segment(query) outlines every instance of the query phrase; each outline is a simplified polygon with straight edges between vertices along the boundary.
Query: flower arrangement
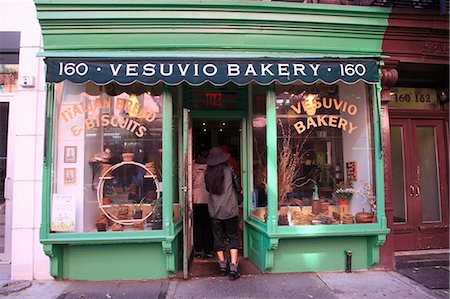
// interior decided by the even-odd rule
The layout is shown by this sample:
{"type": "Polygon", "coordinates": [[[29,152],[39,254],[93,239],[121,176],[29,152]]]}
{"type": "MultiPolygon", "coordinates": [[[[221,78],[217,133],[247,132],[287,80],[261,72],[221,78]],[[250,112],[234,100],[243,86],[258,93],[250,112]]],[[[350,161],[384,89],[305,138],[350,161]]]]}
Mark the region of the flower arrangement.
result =
{"type": "Polygon", "coordinates": [[[364,192],[358,191],[357,193],[370,205],[371,211],[374,215],[376,212],[376,197],[373,192],[370,186],[367,182],[363,182],[364,190],[364,192]]]}
{"type": "Polygon", "coordinates": [[[352,182],[348,181],[347,182],[343,181],[343,182],[336,184],[336,193],[338,198],[344,200],[350,200],[354,194],[358,192],[353,188],[352,182]]]}
{"type": "Polygon", "coordinates": [[[364,191],[358,189],[354,189],[351,182],[342,182],[336,185],[336,192],[337,196],[341,199],[347,200],[351,199],[353,195],[359,195],[365,201],[369,204],[372,213],[376,213],[376,198],[369,183],[362,181],[364,191]]]}

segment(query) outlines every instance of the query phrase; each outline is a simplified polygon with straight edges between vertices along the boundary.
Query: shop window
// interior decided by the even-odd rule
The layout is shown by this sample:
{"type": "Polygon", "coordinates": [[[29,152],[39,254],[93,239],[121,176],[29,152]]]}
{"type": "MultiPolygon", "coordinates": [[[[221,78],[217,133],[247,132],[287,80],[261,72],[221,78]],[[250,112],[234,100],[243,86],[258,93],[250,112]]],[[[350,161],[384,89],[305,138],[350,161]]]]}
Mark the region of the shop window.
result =
{"type": "Polygon", "coordinates": [[[375,195],[373,191],[373,152],[371,107],[367,85],[362,83],[352,85],[340,84],[330,85],[318,84],[307,86],[298,84],[286,86],[276,85],[277,141],[278,175],[278,197],[279,225],[322,225],[364,223],[375,222],[375,195]]]}
{"type": "Polygon", "coordinates": [[[5,93],[12,93],[17,91],[18,80],[19,62],[20,38],[20,32],[0,32],[0,94],[5,93]]]}
{"type": "Polygon", "coordinates": [[[162,107],[163,103],[160,89],[137,84],[122,86],[113,83],[101,86],[90,83],[79,85],[66,82],[55,85],[56,103],[55,123],[53,128],[54,148],[54,172],[52,186],[51,209],[51,232],[87,232],[106,231],[161,230],[162,206],[162,107]]]}
{"type": "Polygon", "coordinates": [[[251,216],[259,221],[266,222],[267,214],[267,167],[266,134],[266,88],[257,85],[253,85],[252,94],[252,125],[253,147],[253,174],[251,200],[251,216]]]}

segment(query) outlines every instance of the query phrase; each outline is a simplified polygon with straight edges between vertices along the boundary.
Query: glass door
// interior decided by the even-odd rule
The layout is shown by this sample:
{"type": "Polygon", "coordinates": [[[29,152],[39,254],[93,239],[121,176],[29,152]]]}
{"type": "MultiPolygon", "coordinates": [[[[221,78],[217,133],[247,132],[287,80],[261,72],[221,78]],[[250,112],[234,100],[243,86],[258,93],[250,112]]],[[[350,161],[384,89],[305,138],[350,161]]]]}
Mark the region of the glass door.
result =
{"type": "Polygon", "coordinates": [[[449,239],[448,234],[448,161],[446,153],[446,144],[445,125],[444,121],[439,120],[392,119],[391,125],[392,188],[394,217],[395,250],[409,250],[439,248],[448,248],[449,239]]]}
{"type": "Polygon", "coordinates": [[[10,249],[11,219],[9,211],[11,211],[12,185],[11,165],[8,165],[8,152],[11,152],[11,146],[8,142],[8,134],[10,131],[9,121],[10,109],[10,101],[2,102],[0,98],[0,262],[10,262],[10,249]]]}

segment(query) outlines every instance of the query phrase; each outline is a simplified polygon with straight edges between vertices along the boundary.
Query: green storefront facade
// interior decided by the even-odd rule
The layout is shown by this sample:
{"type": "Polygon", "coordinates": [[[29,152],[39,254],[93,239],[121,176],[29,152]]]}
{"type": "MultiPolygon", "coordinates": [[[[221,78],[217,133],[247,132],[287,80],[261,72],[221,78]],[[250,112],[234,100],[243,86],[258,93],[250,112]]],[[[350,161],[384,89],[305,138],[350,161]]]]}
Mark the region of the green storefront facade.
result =
{"type": "MultiPolygon", "coordinates": [[[[48,60],[45,153],[40,240],[51,262],[51,276],[62,279],[145,279],[169,277],[184,269],[186,277],[192,248],[191,190],[192,153],[199,149],[192,144],[191,121],[200,126],[202,121],[234,122],[236,137],[221,136],[235,142],[244,194],[242,221],[242,254],[262,271],[271,273],[346,270],[346,252],[352,251],[352,269],[373,268],[379,260],[379,250],[388,232],[384,208],[383,154],[380,133],[381,123],[379,70],[382,64],[381,47],[390,10],[382,8],[252,1],[84,1],[57,1],[35,0],[44,40],[44,52],[39,54],[48,60]],[[135,194],[148,208],[147,216],[149,220],[157,213],[149,194],[161,201],[161,228],[151,229],[147,218],[138,221],[129,216],[138,205],[130,199],[135,194]],[[132,144],[141,160],[129,161],[113,160],[115,148],[124,149],[132,144]],[[341,210],[336,192],[339,186],[353,188],[351,203],[341,210]],[[267,202],[255,204],[258,183],[257,160],[263,164],[263,192],[267,202]],[[315,106],[322,116],[306,113],[306,101],[309,94],[314,97],[315,106]],[[291,168],[297,181],[281,186],[285,171],[291,168]],[[102,202],[109,183],[118,203],[102,202]],[[361,221],[356,213],[363,212],[372,221],[361,221]],[[327,77],[327,73],[337,72],[338,80],[327,77]],[[372,79],[364,78],[372,65],[372,79]],[[99,224],[104,224],[111,229],[99,230],[99,224]],[[293,156],[281,161],[281,153],[293,156]],[[148,178],[153,182],[148,187],[144,181],[148,178]],[[128,211],[120,214],[121,204],[128,211]],[[324,74],[318,69],[326,65],[324,74]],[[274,76],[265,81],[264,75],[274,76]],[[99,170],[106,163],[105,172],[99,170]],[[126,197],[129,202],[118,201],[126,197]]],[[[207,145],[221,145],[216,139],[207,145]]]]}

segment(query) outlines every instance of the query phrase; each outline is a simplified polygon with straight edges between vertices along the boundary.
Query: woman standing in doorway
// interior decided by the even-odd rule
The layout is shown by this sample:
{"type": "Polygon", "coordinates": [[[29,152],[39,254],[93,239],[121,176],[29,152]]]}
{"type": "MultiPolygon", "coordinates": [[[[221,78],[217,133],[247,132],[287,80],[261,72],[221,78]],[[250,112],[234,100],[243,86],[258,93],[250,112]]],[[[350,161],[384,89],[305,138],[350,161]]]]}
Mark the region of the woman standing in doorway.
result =
{"type": "Polygon", "coordinates": [[[226,275],[227,269],[227,262],[224,255],[225,245],[225,240],[228,240],[230,251],[230,263],[229,276],[231,280],[239,279],[238,266],[238,251],[239,247],[238,234],[238,198],[233,185],[233,177],[237,177],[235,176],[232,169],[227,162],[230,155],[223,153],[219,147],[215,147],[210,150],[207,160],[207,169],[205,175],[206,188],[209,193],[208,210],[211,218],[211,222],[214,240],[214,249],[216,250],[219,261],[219,270],[222,275],[226,275]]]}
{"type": "Polygon", "coordinates": [[[209,194],[206,190],[205,181],[205,172],[207,168],[207,162],[208,150],[202,147],[193,165],[193,193],[192,191],[194,214],[194,238],[195,256],[204,259],[215,257],[212,253],[213,247],[213,241],[210,217],[208,211],[208,206],[209,194]]]}

